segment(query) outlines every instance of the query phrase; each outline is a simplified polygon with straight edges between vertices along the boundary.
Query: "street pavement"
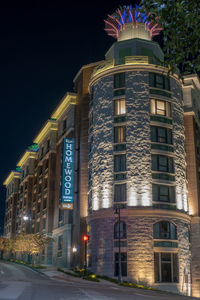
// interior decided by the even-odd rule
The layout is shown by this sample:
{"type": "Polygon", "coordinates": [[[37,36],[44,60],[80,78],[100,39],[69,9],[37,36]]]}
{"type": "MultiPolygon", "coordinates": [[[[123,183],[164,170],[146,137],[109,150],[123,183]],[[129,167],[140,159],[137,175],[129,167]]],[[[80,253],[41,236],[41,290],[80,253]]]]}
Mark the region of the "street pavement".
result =
{"type": "Polygon", "coordinates": [[[117,285],[103,280],[99,283],[87,281],[64,274],[58,271],[53,267],[45,269],[41,271],[35,271],[25,266],[8,262],[0,262],[0,300],[76,300],[150,300],[190,300],[198,298],[185,297],[171,294],[149,291],[138,289],[123,287],[117,285]]]}

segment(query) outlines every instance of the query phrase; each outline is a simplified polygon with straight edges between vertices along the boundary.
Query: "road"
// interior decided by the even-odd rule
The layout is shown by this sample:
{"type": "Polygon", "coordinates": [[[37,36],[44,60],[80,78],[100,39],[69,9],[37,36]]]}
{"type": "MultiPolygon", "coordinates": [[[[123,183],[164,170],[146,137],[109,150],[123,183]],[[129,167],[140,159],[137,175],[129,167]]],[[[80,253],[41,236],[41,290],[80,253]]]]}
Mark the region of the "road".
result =
{"type": "Polygon", "coordinates": [[[171,300],[191,300],[196,298],[177,296],[171,294],[161,293],[130,288],[120,287],[114,284],[104,281],[100,283],[91,282],[65,275],[56,271],[46,271],[46,275],[42,274],[24,266],[12,263],[4,262],[0,262],[0,300],[75,300],[171,300]]]}

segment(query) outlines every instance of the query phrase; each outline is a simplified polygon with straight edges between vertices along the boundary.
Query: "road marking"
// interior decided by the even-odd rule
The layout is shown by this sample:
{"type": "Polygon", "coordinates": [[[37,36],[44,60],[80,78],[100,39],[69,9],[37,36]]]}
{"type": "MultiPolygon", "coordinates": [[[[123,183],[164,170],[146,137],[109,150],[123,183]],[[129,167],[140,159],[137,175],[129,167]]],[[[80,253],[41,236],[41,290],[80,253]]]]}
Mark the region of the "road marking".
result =
{"type": "Polygon", "coordinates": [[[1,269],[0,272],[3,276],[4,272],[3,269],[2,271],[1,269]]]}
{"type": "Polygon", "coordinates": [[[11,282],[6,288],[0,289],[0,299],[5,299],[3,300],[10,299],[14,299],[14,300],[18,298],[22,293],[27,286],[30,286],[30,283],[24,282],[11,282]]]}

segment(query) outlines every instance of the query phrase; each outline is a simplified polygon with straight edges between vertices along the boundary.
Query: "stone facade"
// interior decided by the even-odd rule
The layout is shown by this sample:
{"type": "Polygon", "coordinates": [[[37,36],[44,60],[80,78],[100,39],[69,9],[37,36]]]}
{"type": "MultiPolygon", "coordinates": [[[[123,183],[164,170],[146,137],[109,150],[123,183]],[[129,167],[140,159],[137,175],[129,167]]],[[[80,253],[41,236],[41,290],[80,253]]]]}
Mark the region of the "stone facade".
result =
{"type": "MultiPolygon", "coordinates": [[[[155,213],[145,209],[142,210],[138,209],[133,210],[129,208],[121,210],[121,220],[125,222],[127,226],[127,246],[121,248],[121,252],[127,252],[127,277],[123,278],[125,280],[129,280],[140,284],[144,284],[148,286],[153,286],[162,289],[189,295],[191,294],[191,280],[190,257],[191,254],[190,247],[188,226],[189,222],[189,218],[185,218],[184,214],[175,215],[175,214],[169,212],[168,214],[161,211],[155,212],[155,213]],[[168,252],[178,253],[179,275],[179,279],[178,283],[165,284],[159,283],[155,283],[154,276],[154,252],[168,252]],[[171,248],[167,249],[162,247],[154,247],[153,228],[154,224],[163,220],[171,222],[177,226],[177,236],[178,248],[171,248]]],[[[111,209],[107,210],[103,209],[91,216],[89,221],[91,226],[91,235],[92,271],[98,274],[114,277],[114,253],[118,251],[118,247],[114,247],[114,225],[116,221],[114,214],[114,210],[111,209]]]]}

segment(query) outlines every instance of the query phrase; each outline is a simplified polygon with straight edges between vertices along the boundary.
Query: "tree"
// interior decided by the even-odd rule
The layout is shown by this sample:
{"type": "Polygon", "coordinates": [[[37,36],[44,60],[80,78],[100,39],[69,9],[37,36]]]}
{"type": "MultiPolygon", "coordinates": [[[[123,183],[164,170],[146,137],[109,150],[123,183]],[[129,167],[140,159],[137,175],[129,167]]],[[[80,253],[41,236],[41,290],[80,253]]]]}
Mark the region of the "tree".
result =
{"type": "Polygon", "coordinates": [[[149,12],[148,19],[149,22],[158,23],[163,27],[163,40],[164,46],[163,50],[165,55],[165,62],[169,67],[171,72],[175,72],[178,66],[181,75],[193,73],[200,71],[200,6],[198,1],[194,0],[141,0],[142,12],[149,12]]]}
{"type": "Polygon", "coordinates": [[[15,239],[14,240],[14,247],[13,247],[15,252],[21,252],[29,254],[36,254],[41,252],[49,242],[53,240],[53,239],[45,235],[39,234],[40,233],[36,234],[23,234],[17,235],[15,239]]]}

